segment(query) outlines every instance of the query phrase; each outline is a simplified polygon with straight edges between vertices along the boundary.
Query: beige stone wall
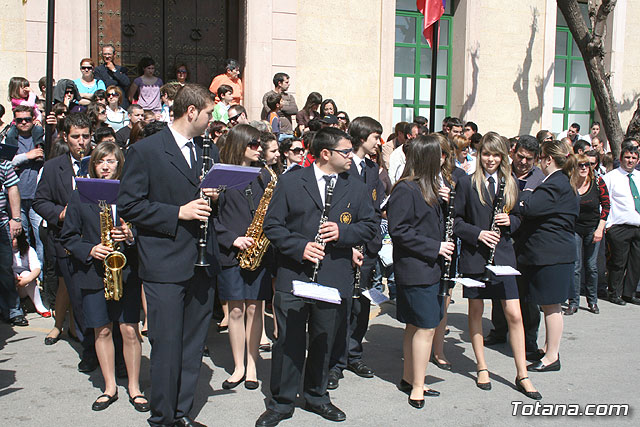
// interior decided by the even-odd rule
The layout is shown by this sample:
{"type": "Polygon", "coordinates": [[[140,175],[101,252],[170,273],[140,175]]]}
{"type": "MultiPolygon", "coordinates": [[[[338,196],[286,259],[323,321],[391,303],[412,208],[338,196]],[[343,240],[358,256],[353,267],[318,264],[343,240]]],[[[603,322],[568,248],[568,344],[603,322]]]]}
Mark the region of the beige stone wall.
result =
{"type": "MultiPolygon", "coordinates": [[[[24,76],[31,82],[32,88],[38,95],[37,82],[46,72],[47,10],[47,0],[29,0],[25,3],[21,0],[0,0],[0,102],[9,110],[10,103],[7,99],[8,80],[13,76],[24,76]]],[[[54,52],[54,79],[80,77],[79,60],[89,55],[90,32],[89,5],[88,0],[67,0],[56,2],[54,52]]],[[[10,112],[4,116],[5,121],[12,116],[10,112]]]]}
{"type": "MultiPolygon", "coordinates": [[[[620,7],[619,13],[624,16],[624,21],[621,28],[613,24],[613,30],[618,31],[619,37],[624,38],[616,44],[620,50],[620,43],[623,43],[623,52],[617,52],[620,57],[618,64],[620,68],[616,73],[612,75],[612,84],[616,96],[620,105],[620,118],[623,131],[625,131],[632,116],[636,108],[640,93],[640,40],[638,36],[637,24],[640,19],[640,0],[619,0],[616,9],[620,7]]],[[[614,21],[618,17],[614,15],[614,21]]]]}

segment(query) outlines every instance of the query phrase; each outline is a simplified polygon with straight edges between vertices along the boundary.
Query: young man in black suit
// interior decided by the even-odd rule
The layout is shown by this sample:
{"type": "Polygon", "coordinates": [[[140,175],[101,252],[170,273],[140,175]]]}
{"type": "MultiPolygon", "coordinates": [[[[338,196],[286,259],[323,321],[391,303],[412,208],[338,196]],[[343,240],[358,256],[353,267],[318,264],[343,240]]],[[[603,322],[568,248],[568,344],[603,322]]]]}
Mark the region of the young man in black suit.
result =
{"type": "MultiPolygon", "coordinates": [[[[148,421],[151,426],[189,426],[196,425],[188,415],[193,405],[195,391],[213,305],[213,276],[219,271],[216,236],[210,220],[206,258],[210,267],[196,267],[198,233],[201,222],[207,220],[211,211],[209,204],[198,194],[202,164],[202,149],[192,141],[204,132],[211,118],[214,105],[212,96],[205,87],[187,83],[178,93],[173,104],[174,120],[172,125],[133,145],[129,150],[123,172],[118,200],[118,212],[138,229],[137,242],[139,250],[139,275],[142,279],[148,307],[149,340],[152,346],[151,367],[151,416],[148,421]]],[[[217,192],[206,189],[205,195],[217,199],[217,192]]]]}
{"type": "MultiPolygon", "coordinates": [[[[367,185],[367,193],[370,198],[375,210],[375,215],[378,232],[365,246],[363,265],[360,269],[360,289],[366,289],[370,287],[378,252],[382,246],[381,234],[379,229],[381,220],[380,204],[385,193],[383,184],[379,177],[379,166],[366,156],[375,154],[377,146],[380,142],[382,127],[380,123],[369,117],[357,117],[351,123],[348,130],[354,151],[349,173],[353,178],[362,180],[367,185]]],[[[338,329],[330,361],[329,372],[328,389],[336,389],[345,368],[364,378],[372,378],[375,374],[362,360],[362,341],[368,328],[370,309],[370,301],[366,296],[361,295],[345,301],[346,305],[346,315],[338,329]]]]}
{"type": "Polygon", "coordinates": [[[94,335],[92,330],[87,330],[82,308],[82,298],[80,288],[72,279],[70,260],[67,253],[58,240],[65,218],[67,205],[75,185],[75,178],[80,172],[81,166],[80,162],[83,156],[88,154],[90,149],[91,123],[88,117],[82,113],[73,113],[66,117],[64,123],[63,137],[69,148],[69,154],[61,155],[45,162],[40,180],[37,186],[33,204],[33,208],[47,223],[47,227],[55,249],[56,267],[58,276],[63,278],[73,310],[77,337],[81,340],[83,347],[83,353],[77,369],[81,372],[91,372],[99,366],[94,346],[94,335]]]}
{"type": "Polygon", "coordinates": [[[315,135],[313,146],[315,162],[312,166],[282,175],[278,183],[263,224],[265,234],[279,252],[277,277],[275,282],[274,311],[278,324],[278,338],[273,347],[271,379],[271,398],[266,410],[256,422],[256,426],[275,426],[282,420],[291,417],[305,362],[307,321],[309,332],[309,347],[306,361],[303,394],[307,409],[333,421],[344,421],[347,415],[331,403],[327,389],[329,360],[339,320],[344,315],[346,307],[345,299],[351,299],[353,291],[353,263],[361,264],[361,258],[357,260],[352,248],[369,241],[379,232],[371,199],[365,184],[347,173],[351,166],[352,146],[348,135],[336,128],[324,128],[315,135]],[[343,300],[340,305],[319,301],[312,301],[292,294],[292,280],[310,281],[316,261],[320,263],[316,279],[317,283],[338,289],[343,300]],[[326,187],[334,182],[335,186],[327,222],[318,229],[325,202],[326,187]],[[314,242],[318,230],[327,246],[314,242]]]}

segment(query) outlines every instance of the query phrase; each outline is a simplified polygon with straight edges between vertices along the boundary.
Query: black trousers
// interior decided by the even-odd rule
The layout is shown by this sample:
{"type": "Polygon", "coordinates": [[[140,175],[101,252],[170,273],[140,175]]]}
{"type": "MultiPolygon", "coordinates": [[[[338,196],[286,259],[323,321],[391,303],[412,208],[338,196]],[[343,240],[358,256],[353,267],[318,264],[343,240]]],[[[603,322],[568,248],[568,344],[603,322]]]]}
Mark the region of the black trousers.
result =
{"type": "MultiPolygon", "coordinates": [[[[516,279],[518,285],[518,289],[520,297],[520,304],[525,334],[525,339],[526,351],[530,352],[534,351],[538,348],[537,341],[538,330],[541,316],[538,306],[527,299],[527,285],[526,281],[522,279],[522,276],[517,276],[516,279]]],[[[494,326],[490,333],[500,339],[505,339],[508,331],[508,325],[500,299],[494,299],[492,302],[492,322],[494,326]]]]}
{"type": "Polygon", "coordinates": [[[310,405],[321,405],[331,402],[327,390],[329,361],[339,320],[344,315],[345,303],[338,305],[319,301],[309,302],[288,292],[276,291],[273,304],[278,326],[278,337],[273,347],[272,354],[270,386],[272,397],[268,404],[268,408],[280,413],[289,413],[293,411],[295,399],[301,383],[303,368],[304,373],[303,397],[310,405]],[[308,352],[305,363],[307,324],[308,324],[309,341],[308,352]]]}
{"type": "Polygon", "coordinates": [[[640,278],[640,226],[626,225],[613,225],[606,231],[606,239],[610,254],[607,264],[608,274],[608,287],[609,295],[613,297],[622,297],[630,298],[635,295],[637,285],[640,278]]]}
{"type": "MultiPolygon", "coordinates": [[[[342,318],[338,327],[334,344],[330,360],[329,369],[342,371],[350,364],[362,359],[363,348],[362,343],[368,328],[370,312],[370,300],[363,295],[358,298],[348,298],[344,299],[346,306],[345,314],[342,318]]],[[[360,285],[362,289],[369,288],[372,280],[377,257],[370,257],[366,255],[361,270],[361,278],[360,285]]]]}
{"type": "Polygon", "coordinates": [[[151,356],[150,365],[151,387],[150,399],[151,415],[148,421],[151,426],[171,426],[177,419],[188,415],[192,408],[201,365],[204,346],[211,319],[214,293],[213,280],[202,271],[196,269],[196,274],[189,280],[179,283],[160,283],[143,281],[144,291],[147,299],[148,315],[148,335],[151,345],[151,356]]]}

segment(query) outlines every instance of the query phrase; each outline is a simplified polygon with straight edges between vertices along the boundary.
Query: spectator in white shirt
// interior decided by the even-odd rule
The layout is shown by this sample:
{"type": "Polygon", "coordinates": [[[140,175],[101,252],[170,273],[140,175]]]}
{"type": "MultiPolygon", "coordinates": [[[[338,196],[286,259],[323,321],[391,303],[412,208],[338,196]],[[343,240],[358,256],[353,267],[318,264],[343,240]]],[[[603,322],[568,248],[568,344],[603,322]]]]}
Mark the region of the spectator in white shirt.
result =
{"type": "Polygon", "coordinates": [[[419,125],[415,123],[408,123],[404,129],[405,143],[397,147],[391,154],[389,162],[389,176],[392,186],[402,176],[406,162],[406,150],[411,143],[411,140],[417,137],[419,132],[419,125]]]}

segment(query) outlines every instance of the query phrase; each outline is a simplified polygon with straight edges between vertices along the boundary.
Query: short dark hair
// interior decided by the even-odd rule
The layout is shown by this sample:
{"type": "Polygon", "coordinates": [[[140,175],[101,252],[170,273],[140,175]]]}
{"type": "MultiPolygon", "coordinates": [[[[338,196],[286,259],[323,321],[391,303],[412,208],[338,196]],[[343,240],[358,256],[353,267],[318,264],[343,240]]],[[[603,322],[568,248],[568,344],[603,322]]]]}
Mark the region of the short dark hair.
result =
{"type": "Polygon", "coordinates": [[[572,123],[570,126],[570,128],[575,128],[577,132],[579,132],[581,127],[580,126],[578,123],[572,123]]]}
{"type": "Polygon", "coordinates": [[[33,118],[33,107],[26,105],[17,105],[13,110],[14,118],[16,114],[16,113],[27,112],[29,112],[33,118]]]}
{"type": "Polygon", "coordinates": [[[282,95],[279,93],[272,93],[267,96],[266,102],[268,107],[268,108],[272,111],[276,109],[276,105],[280,103],[282,99],[282,95]]]}
{"type": "Polygon", "coordinates": [[[166,95],[167,96],[169,100],[174,100],[177,93],[181,88],[182,87],[180,83],[176,82],[170,82],[161,86],[160,90],[160,94],[162,95],[166,95]]]}
{"type": "Polygon", "coordinates": [[[273,77],[273,83],[275,87],[278,87],[280,83],[282,83],[284,80],[289,78],[289,75],[285,73],[281,72],[277,72],[273,77]]]}
{"type": "Polygon", "coordinates": [[[583,140],[579,140],[575,142],[573,149],[575,154],[576,154],[581,150],[584,152],[589,145],[590,147],[590,145],[587,141],[583,140]]]}
{"type": "Polygon", "coordinates": [[[222,96],[229,92],[233,93],[233,88],[230,86],[225,84],[221,84],[223,85],[220,85],[217,91],[217,96],[220,98],[222,98],[222,96]]]}
{"type": "Polygon", "coordinates": [[[598,121],[594,121],[591,125],[591,127],[596,126],[596,125],[600,127],[601,127],[601,125],[598,121]]]}
{"type": "Polygon", "coordinates": [[[474,133],[477,133],[478,131],[478,125],[471,121],[469,121],[465,123],[464,127],[468,127],[472,129],[474,133]]]}
{"type": "Polygon", "coordinates": [[[413,128],[421,126],[416,123],[407,123],[404,127],[404,128],[403,132],[405,137],[411,135],[412,131],[413,128]]]}
{"type": "Polygon", "coordinates": [[[169,123],[162,121],[153,121],[144,126],[143,130],[142,131],[143,137],[145,138],[154,134],[162,130],[169,125],[167,124],[169,123]]]}
{"type": "Polygon", "coordinates": [[[154,65],[155,67],[155,61],[150,57],[145,57],[141,58],[138,64],[138,70],[141,75],[144,74],[144,69],[148,67],[154,65]]]}
{"type": "Polygon", "coordinates": [[[44,85],[46,88],[46,76],[42,77],[41,77],[38,82],[38,88],[41,89],[44,85]]]}
{"type": "Polygon", "coordinates": [[[356,117],[350,124],[348,128],[348,133],[351,138],[354,150],[358,149],[362,143],[364,141],[373,133],[382,134],[383,129],[381,124],[373,118],[365,116],[360,117],[356,117]]]}
{"type": "Polygon", "coordinates": [[[103,139],[109,136],[113,136],[115,138],[116,136],[114,130],[109,126],[101,126],[96,129],[94,133],[94,140],[96,144],[97,144],[101,143],[103,139]]]}
{"type": "Polygon", "coordinates": [[[540,145],[535,137],[528,135],[523,135],[519,137],[516,143],[515,150],[516,152],[521,148],[534,154],[537,159],[540,153],[540,145]]]}
{"type": "Polygon", "coordinates": [[[455,117],[450,117],[452,118],[449,118],[447,125],[449,128],[449,129],[455,126],[456,127],[463,127],[463,123],[459,118],[455,117]]]}
{"type": "Polygon", "coordinates": [[[204,110],[208,105],[213,103],[213,96],[208,89],[201,85],[193,83],[186,83],[183,87],[179,89],[174,100],[173,109],[174,119],[177,119],[183,116],[187,111],[188,107],[192,105],[199,111],[204,110]]]}
{"type": "Polygon", "coordinates": [[[322,124],[318,118],[313,118],[307,123],[307,127],[308,127],[310,131],[314,131],[314,132],[319,130],[322,128],[322,124]]]}
{"type": "Polygon", "coordinates": [[[230,70],[239,69],[240,67],[238,61],[234,59],[230,58],[226,60],[225,67],[226,70],[230,70]]]}
{"type": "Polygon", "coordinates": [[[315,133],[312,146],[312,154],[316,159],[320,157],[320,153],[325,149],[331,150],[336,147],[341,139],[350,139],[348,134],[341,130],[333,127],[325,127],[315,133]]]}
{"type": "Polygon", "coordinates": [[[130,104],[127,110],[130,115],[134,113],[132,112],[137,109],[144,110],[140,105],[136,104],[130,104]]]}
{"type": "Polygon", "coordinates": [[[639,154],[638,147],[631,142],[636,140],[629,137],[622,142],[620,152],[620,158],[622,158],[624,154],[628,153],[630,154],[634,154],[638,155],[639,154]]]}
{"type": "Polygon", "coordinates": [[[81,129],[87,128],[91,130],[91,122],[87,114],[79,112],[69,114],[65,117],[63,130],[65,134],[69,134],[71,127],[75,127],[81,129]]]}
{"type": "Polygon", "coordinates": [[[231,117],[244,113],[245,113],[246,116],[246,110],[243,106],[239,104],[235,104],[230,107],[229,110],[228,116],[231,117]],[[234,112],[235,110],[235,114],[231,114],[232,109],[234,112]]]}
{"type": "Polygon", "coordinates": [[[417,115],[419,116],[415,116],[413,122],[422,126],[427,126],[428,124],[428,119],[423,116],[417,115]]]}

